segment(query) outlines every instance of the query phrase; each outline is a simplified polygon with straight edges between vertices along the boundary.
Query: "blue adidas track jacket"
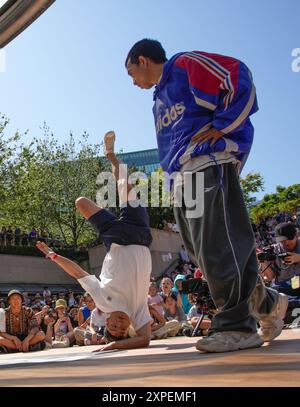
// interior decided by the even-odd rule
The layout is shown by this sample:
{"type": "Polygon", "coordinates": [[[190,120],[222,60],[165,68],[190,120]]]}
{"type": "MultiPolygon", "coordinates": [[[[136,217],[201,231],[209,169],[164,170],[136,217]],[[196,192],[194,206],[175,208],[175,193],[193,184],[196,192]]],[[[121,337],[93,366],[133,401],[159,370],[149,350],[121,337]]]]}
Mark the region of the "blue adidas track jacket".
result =
{"type": "Polygon", "coordinates": [[[153,110],[155,121],[160,162],[163,169],[169,173],[180,170],[183,165],[191,159],[198,156],[213,156],[216,152],[218,157],[229,153],[234,155],[243,167],[252,145],[254,130],[250,121],[249,116],[258,110],[255,87],[253,83],[251,73],[245,64],[234,58],[221,55],[192,51],[177,54],[164,64],[162,77],[154,92],[154,105],[153,110]],[[197,136],[212,127],[224,132],[224,136],[212,147],[209,141],[200,146],[197,136]]]}

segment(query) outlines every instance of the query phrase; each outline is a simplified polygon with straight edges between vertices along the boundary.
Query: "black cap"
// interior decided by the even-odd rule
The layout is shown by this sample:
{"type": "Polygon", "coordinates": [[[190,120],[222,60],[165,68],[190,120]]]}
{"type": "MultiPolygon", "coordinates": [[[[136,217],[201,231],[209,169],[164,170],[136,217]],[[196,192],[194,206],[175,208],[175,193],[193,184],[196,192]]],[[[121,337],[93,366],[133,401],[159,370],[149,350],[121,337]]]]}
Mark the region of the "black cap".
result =
{"type": "Polygon", "coordinates": [[[20,295],[23,300],[23,294],[19,291],[14,289],[10,291],[7,296],[7,301],[12,295],[16,294],[20,295]]]}
{"type": "Polygon", "coordinates": [[[297,229],[295,225],[291,223],[281,223],[277,225],[275,229],[275,235],[276,241],[277,243],[281,242],[285,240],[291,240],[295,238],[297,233],[297,229]]]}

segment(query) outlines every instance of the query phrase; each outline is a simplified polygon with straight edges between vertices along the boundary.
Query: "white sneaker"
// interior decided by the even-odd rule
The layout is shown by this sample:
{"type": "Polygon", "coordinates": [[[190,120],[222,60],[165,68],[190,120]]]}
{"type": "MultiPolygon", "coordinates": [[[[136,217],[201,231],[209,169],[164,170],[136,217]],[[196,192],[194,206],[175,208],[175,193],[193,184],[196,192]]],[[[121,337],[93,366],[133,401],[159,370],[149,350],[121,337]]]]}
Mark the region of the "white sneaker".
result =
{"type": "Polygon", "coordinates": [[[259,321],[260,327],[259,334],[264,341],[267,342],[271,341],[281,334],[284,324],[283,320],[286,314],[288,306],[288,296],[282,293],[279,293],[278,303],[275,308],[272,312],[264,318],[259,321]]]}
{"type": "Polygon", "coordinates": [[[106,133],[104,137],[104,154],[106,155],[110,153],[114,153],[115,131],[110,131],[106,133]]]}
{"type": "Polygon", "coordinates": [[[263,341],[257,333],[251,333],[236,331],[226,331],[222,332],[217,332],[210,335],[199,340],[196,344],[196,349],[203,352],[226,352],[235,351],[243,349],[259,347],[263,344],[263,341]]]}

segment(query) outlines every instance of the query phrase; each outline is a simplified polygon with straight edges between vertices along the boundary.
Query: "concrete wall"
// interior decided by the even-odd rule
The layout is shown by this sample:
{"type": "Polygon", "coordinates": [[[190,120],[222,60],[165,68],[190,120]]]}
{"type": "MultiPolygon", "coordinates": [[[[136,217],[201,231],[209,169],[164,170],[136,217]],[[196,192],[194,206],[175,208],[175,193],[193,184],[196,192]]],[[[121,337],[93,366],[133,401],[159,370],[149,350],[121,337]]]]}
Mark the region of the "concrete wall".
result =
{"type": "MultiPolygon", "coordinates": [[[[0,290],[7,285],[14,289],[14,285],[19,286],[27,285],[28,287],[33,286],[59,286],[63,287],[78,286],[79,289],[80,286],[75,279],[71,277],[53,262],[50,260],[44,258],[29,256],[12,255],[0,254],[0,290]]],[[[88,271],[88,261],[81,263],[81,267],[88,271]]]]}
{"type": "MultiPolygon", "coordinates": [[[[76,280],[70,277],[54,263],[46,259],[37,257],[8,255],[0,255],[0,284],[17,284],[19,283],[49,285],[53,284],[60,285],[76,284],[76,280]]],[[[153,242],[150,248],[152,257],[153,270],[152,275],[157,276],[163,272],[178,256],[182,243],[180,236],[176,233],[152,229],[153,242]]],[[[86,262],[80,265],[92,274],[100,275],[102,264],[106,253],[103,245],[89,249],[89,263],[86,262]]]]}
{"type": "Polygon", "coordinates": [[[74,279],[70,277],[60,268],[50,260],[42,258],[29,256],[10,255],[0,254],[0,284],[11,283],[41,284],[43,285],[52,284],[73,284],[77,282],[74,279]]]}

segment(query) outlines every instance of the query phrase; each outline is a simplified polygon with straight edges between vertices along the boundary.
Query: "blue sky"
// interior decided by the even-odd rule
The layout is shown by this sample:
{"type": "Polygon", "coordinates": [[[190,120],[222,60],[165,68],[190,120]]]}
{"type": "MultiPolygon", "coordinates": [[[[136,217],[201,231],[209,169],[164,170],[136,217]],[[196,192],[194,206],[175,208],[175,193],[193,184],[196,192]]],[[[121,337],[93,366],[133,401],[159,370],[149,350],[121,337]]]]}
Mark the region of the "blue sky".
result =
{"type": "Polygon", "coordinates": [[[299,26],[300,4],[299,0],[273,1],[213,0],[209,2],[200,0],[153,0],[149,1],[143,0],[58,0],[37,21],[5,48],[6,71],[0,74],[0,112],[5,113],[11,120],[10,131],[29,129],[27,140],[42,133],[39,128],[45,120],[60,141],[66,140],[71,129],[79,139],[84,129],[89,133],[91,142],[99,142],[107,130],[114,129],[117,133],[117,149],[131,151],[157,147],[152,112],[152,91],[143,91],[133,86],[124,67],[124,61],[131,46],[138,40],[145,37],[158,39],[163,44],[169,58],[178,51],[200,50],[234,56],[244,61],[251,68],[256,86],[260,111],[251,117],[255,128],[255,139],[251,153],[242,175],[252,171],[260,171],[265,179],[265,194],[274,191],[277,185],[287,186],[293,183],[299,183],[298,167],[300,151],[300,74],[292,71],[292,50],[300,47],[300,30],[299,26]]]}

